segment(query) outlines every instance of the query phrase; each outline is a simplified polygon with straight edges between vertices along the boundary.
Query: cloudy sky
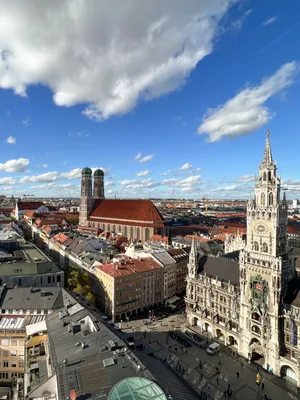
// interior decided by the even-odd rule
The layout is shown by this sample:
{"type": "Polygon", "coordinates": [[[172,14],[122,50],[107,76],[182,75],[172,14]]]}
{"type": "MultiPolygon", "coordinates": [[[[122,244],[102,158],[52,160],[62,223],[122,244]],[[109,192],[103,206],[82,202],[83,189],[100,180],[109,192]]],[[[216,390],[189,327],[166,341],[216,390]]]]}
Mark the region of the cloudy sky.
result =
{"type": "Polygon", "coordinates": [[[0,155],[0,192],[8,195],[25,193],[40,196],[79,196],[80,170],[86,166],[103,168],[106,175],[106,197],[189,197],[247,198],[253,187],[253,178],[263,154],[266,129],[270,129],[273,152],[289,198],[298,198],[300,193],[300,159],[299,155],[300,97],[299,87],[300,67],[300,50],[298,43],[300,32],[300,3],[296,0],[288,0],[289,6],[281,0],[164,0],[141,1],[97,0],[27,0],[1,0],[0,8],[0,138],[2,142],[0,155]]]}

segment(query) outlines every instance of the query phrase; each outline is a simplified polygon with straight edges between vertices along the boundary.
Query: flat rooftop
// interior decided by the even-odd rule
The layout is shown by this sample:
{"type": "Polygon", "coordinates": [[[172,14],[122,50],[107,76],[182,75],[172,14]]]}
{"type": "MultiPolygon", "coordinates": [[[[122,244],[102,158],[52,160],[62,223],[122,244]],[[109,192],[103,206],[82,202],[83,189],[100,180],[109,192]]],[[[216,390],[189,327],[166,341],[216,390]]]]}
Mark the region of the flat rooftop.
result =
{"type": "Polygon", "coordinates": [[[41,251],[32,244],[21,244],[17,249],[9,252],[1,250],[1,255],[2,261],[5,257],[5,252],[7,255],[7,260],[0,262],[0,275],[4,276],[8,275],[17,276],[37,274],[54,273],[62,270],[53,262],[41,251]]]}

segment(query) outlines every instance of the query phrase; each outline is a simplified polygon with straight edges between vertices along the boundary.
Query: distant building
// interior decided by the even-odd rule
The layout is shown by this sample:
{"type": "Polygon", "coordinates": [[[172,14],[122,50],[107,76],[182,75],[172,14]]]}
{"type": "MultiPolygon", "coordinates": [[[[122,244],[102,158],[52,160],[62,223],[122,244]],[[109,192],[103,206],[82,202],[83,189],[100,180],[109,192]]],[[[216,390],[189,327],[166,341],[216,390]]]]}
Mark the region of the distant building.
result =
{"type": "Polygon", "coordinates": [[[119,233],[128,238],[139,241],[147,241],[155,234],[164,234],[165,230],[165,226],[164,219],[151,200],[135,200],[105,199],[104,194],[104,174],[102,170],[98,169],[94,172],[94,191],[92,180],[92,170],[87,167],[82,170],[81,193],[79,228],[82,232],[92,232],[96,234],[103,231],[119,233]]]}
{"type": "Polygon", "coordinates": [[[31,210],[40,213],[45,213],[49,212],[49,207],[45,206],[43,202],[37,201],[32,201],[28,202],[22,201],[17,201],[14,210],[12,211],[12,215],[15,219],[19,220],[23,218],[25,214],[26,211],[31,210]]]}

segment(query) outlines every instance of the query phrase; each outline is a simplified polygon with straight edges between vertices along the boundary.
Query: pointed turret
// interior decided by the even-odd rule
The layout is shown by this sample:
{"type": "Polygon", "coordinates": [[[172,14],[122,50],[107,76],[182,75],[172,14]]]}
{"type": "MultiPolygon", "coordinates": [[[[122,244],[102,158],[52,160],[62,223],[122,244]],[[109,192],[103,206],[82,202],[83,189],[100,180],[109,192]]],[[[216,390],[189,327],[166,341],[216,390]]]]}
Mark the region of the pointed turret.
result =
{"type": "Polygon", "coordinates": [[[270,133],[269,129],[266,133],[266,141],[264,155],[262,162],[262,165],[266,165],[267,166],[271,164],[273,164],[273,159],[271,150],[270,139],[270,133]]]}
{"type": "Polygon", "coordinates": [[[189,277],[192,278],[196,278],[197,272],[198,266],[197,268],[198,260],[198,253],[197,244],[196,244],[194,235],[193,235],[191,248],[189,256],[188,271],[189,277]]]}

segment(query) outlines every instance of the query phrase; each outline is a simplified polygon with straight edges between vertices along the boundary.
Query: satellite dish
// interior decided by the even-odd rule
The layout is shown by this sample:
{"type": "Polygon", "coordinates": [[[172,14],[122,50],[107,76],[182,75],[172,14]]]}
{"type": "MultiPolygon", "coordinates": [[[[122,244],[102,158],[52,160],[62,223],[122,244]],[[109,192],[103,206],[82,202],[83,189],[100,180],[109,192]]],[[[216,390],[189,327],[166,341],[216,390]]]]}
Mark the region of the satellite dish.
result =
{"type": "Polygon", "coordinates": [[[76,400],[77,396],[77,395],[74,389],[73,388],[70,392],[70,399],[72,400],[76,400]]]}

